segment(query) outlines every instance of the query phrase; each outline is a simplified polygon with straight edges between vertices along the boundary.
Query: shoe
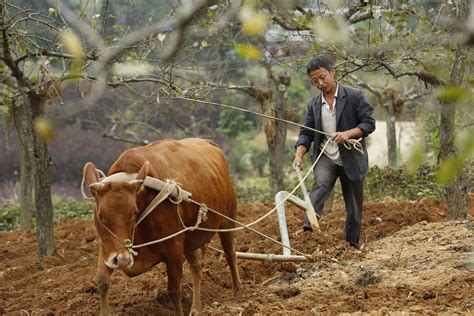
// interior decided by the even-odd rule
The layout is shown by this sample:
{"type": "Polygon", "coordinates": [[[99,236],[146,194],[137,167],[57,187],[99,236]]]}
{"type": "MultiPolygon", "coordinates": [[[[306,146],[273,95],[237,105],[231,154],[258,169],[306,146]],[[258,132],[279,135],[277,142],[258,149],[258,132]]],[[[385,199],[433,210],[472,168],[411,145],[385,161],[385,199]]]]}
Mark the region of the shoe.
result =
{"type": "Polygon", "coordinates": [[[360,244],[349,242],[350,246],[356,249],[357,250],[362,251],[364,248],[365,244],[360,244]]]}
{"type": "Polygon", "coordinates": [[[303,229],[304,232],[313,232],[313,229],[309,221],[305,215],[303,229]]]}

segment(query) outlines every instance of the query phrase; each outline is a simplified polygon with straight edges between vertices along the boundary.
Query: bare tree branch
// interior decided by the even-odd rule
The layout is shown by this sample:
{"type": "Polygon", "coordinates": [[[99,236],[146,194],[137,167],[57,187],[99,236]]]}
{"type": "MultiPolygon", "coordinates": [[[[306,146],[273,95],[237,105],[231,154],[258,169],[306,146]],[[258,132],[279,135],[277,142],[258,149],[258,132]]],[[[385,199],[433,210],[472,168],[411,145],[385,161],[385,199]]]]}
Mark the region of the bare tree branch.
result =
{"type": "Polygon", "coordinates": [[[139,140],[122,137],[114,134],[104,133],[101,135],[105,138],[109,138],[118,141],[132,144],[139,145],[146,145],[150,143],[149,141],[145,140],[139,140]]]}
{"type": "Polygon", "coordinates": [[[357,85],[366,89],[372,93],[379,99],[381,99],[382,96],[380,92],[374,87],[359,79],[355,76],[351,74],[347,76],[357,84],[357,85]]]}
{"type": "Polygon", "coordinates": [[[44,49],[42,50],[30,51],[26,54],[23,55],[19,57],[15,60],[15,64],[19,65],[18,64],[29,57],[38,56],[36,57],[44,56],[57,57],[67,59],[75,59],[80,58],[86,60],[96,60],[97,56],[92,55],[82,56],[77,56],[69,54],[58,52],[57,52],[44,49]]]}
{"type": "Polygon", "coordinates": [[[31,82],[26,78],[13,59],[10,49],[9,40],[5,23],[5,2],[2,0],[0,3],[0,29],[2,33],[2,54],[1,58],[6,65],[7,65],[11,72],[13,77],[17,80],[18,84],[25,89],[27,94],[34,94],[34,92],[31,88],[31,82]]]}
{"type": "Polygon", "coordinates": [[[109,0],[105,0],[104,2],[103,9],[103,16],[101,29],[100,34],[103,36],[105,32],[107,19],[108,13],[109,0]]]}

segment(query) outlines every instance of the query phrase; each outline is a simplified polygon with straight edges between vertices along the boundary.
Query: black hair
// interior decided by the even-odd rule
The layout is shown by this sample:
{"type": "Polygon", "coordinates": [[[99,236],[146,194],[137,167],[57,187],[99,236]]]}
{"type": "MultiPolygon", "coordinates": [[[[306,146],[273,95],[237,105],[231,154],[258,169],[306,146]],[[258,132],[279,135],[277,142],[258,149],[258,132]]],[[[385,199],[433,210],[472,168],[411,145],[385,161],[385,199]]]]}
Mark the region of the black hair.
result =
{"type": "Polygon", "coordinates": [[[328,70],[334,68],[333,62],[328,59],[329,58],[322,56],[320,56],[313,59],[308,63],[307,68],[307,72],[308,76],[312,71],[322,68],[326,68],[328,70]]]}

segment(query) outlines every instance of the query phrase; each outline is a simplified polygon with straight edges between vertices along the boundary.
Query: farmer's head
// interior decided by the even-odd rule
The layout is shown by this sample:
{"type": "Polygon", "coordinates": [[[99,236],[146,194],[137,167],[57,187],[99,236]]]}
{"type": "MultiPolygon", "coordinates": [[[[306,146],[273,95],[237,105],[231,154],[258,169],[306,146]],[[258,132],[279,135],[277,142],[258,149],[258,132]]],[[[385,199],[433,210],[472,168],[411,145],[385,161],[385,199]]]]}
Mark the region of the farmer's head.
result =
{"type": "Polygon", "coordinates": [[[336,87],[335,73],[335,69],[333,63],[327,58],[323,56],[319,56],[310,61],[307,66],[307,73],[315,87],[324,93],[329,93],[334,91],[336,87]]]}

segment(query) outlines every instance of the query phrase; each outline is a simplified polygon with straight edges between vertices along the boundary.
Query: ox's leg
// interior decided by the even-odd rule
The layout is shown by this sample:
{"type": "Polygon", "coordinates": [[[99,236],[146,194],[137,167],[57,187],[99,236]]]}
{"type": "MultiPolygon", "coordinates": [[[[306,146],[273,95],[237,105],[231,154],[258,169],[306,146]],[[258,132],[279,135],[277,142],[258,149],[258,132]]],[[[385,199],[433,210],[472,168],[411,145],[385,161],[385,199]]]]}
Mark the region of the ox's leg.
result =
{"type": "Polygon", "coordinates": [[[100,315],[110,315],[109,300],[109,296],[108,294],[110,277],[113,271],[113,270],[106,266],[103,258],[101,246],[99,244],[98,267],[96,277],[96,281],[100,297],[100,315]]]}
{"type": "Polygon", "coordinates": [[[190,314],[195,315],[200,314],[202,310],[201,301],[201,285],[202,271],[201,264],[195,250],[189,253],[185,253],[185,256],[190,266],[192,275],[193,293],[191,310],[190,314]]]}
{"type": "MultiPolygon", "coordinates": [[[[218,232],[220,240],[229,268],[230,268],[233,282],[233,288],[235,293],[239,290],[242,284],[240,278],[238,270],[235,250],[234,243],[234,232],[218,232]]],[[[222,228],[231,228],[225,226],[222,228]]],[[[233,226],[232,224],[228,226],[233,226]]]]}
{"type": "Polygon", "coordinates": [[[167,291],[168,289],[168,294],[173,304],[174,308],[175,315],[184,315],[181,302],[181,288],[182,270],[184,261],[182,255],[177,254],[169,257],[165,262],[167,268],[168,284],[167,291]]]}

